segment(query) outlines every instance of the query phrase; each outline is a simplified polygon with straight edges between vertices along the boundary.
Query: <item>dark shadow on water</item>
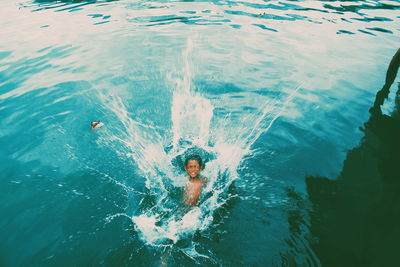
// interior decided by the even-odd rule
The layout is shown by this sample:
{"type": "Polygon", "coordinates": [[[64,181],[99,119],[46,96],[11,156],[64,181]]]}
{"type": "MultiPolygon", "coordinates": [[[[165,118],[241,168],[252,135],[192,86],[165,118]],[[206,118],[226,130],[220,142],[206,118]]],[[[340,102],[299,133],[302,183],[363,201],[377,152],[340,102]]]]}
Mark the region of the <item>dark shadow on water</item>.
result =
{"type": "Polygon", "coordinates": [[[359,146],[348,152],[342,171],[337,180],[330,180],[324,177],[313,176],[306,177],[307,188],[309,199],[313,205],[313,210],[310,214],[311,226],[311,233],[315,241],[311,246],[323,266],[398,266],[398,252],[400,236],[400,174],[399,170],[400,148],[400,87],[398,87],[396,98],[396,107],[390,116],[382,113],[381,107],[387,97],[398,72],[400,61],[400,48],[392,59],[387,72],[385,85],[376,95],[374,104],[370,111],[370,117],[361,130],[365,133],[359,146]]]}
{"type": "Polygon", "coordinates": [[[287,248],[279,253],[279,257],[275,258],[272,266],[320,266],[319,260],[313,252],[310,245],[313,241],[311,236],[309,227],[310,223],[309,214],[310,208],[310,204],[308,200],[304,195],[299,193],[292,187],[287,187],[285,189],[288,202],[285,209],[287,217],[289,235],[283,239],[287,248]]]}

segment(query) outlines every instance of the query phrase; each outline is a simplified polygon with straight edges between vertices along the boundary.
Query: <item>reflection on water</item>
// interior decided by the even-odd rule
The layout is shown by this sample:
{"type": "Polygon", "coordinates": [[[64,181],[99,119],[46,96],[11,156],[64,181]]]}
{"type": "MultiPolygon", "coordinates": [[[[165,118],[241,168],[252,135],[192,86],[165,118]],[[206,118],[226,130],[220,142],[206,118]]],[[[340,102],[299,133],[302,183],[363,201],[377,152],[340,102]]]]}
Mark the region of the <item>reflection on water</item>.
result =
{"type": "MultiPolygon", "coordinates": [[[[247,24],[269,31],[278,32],[277,25],[270,27],[268,21],[305,21],[318,24],[329,23],[341,25],[336,34],[352,34],[361,33],[375,36],[380,33],[394,34],[394,30],[385,28],[380,22],[388,22],[396,20],[396,17],[388,17],[388,13],[381,12],[387,10],[400,10],[400,4],[396,1],[330,1],[326,0],[318,1],[303,1],[299,2],[289,1],[212,1],[212,5],[223,6],[223,10],[216,10],[208,9],[199,11],[180,9],[179,16],[174,8],[186,2],[202,3],[206,1],[192,1],[172,1],[167,3],[154,1],[147,2],[143,1],[128,4],[129,7],[135,7],[152,10],[147,16],[128,15],[125,19],[129,22],[133,22],[147,26],[166,25],[177,22],[195,25],[218,25],[229,24],[234,28],[240,28],[247,24]],[[235,16],[243,16],[257,20],[238,19],[242,24],[233,23],[235,16]],[[377,16],[370,11],[378,11],[377,16]],[[232,15],[232,19],[228,18],[232,15]]],[[[66,0],[58,1],[37,0],[20,3],[21,6],[31,8],[36,11],[50,10],[72,12],[81,11],[86,5],[95,5],[99,6],[111,4],[108,2],[120,2],[116,0],[66,0]]],[[[97,25],[109,22],[111,16],[100,14],[87,14],[95,19],[101,18],[103,20],[93,23],[97,25]]],[[[122,0],[119,5],[127,5],[122,0]]]]}
{"type": "Polygon", "coordinates": [[[388,95],[399,68],[400,62],[400,48],[392,59],[387,72],[385,85],[376,95],[374,104],[370,111],[371,116],[362,129],[365,134],[359,146],[348,152],[343,169],[338,179],[334,181],[321,177],[307,177],[307,190],[315,209],[310,213],[311,221],[311,232],[318,241],[313,246],[314,250],[324,266],[396,266],[398,262],[398,241],[400,237],[400,179],[398,167],[400,155],[400,84],[397,90],[395,101],[396,105],[391,115],[386,115],[382,113],[381,107],[388,95]]]}
{"type": "MultiPolygon", "coordinates": [[[[399,41],[399,5],[398,1],[141,1],[74,0],[52,1],[1,0],[0,41],[0,199],[2,239],[0,246],[0,266],[39,265],[191,266],[198,264],[214,266],[314,266],[362,262],[363,255],[392,255],[390,249],[371,242],[383,238],[392,227],[387,214],[399,214],[385,202],[395,202],[394,188],[382,184],[381,177],[394,187],[397,183],[390,180],[395,160],[398,110],[386,117],[379,112],[383,99],[379,96],[370,115],[368,110],[384,75],[385,65],[399,41]],[[200,146],[210,158],[205,171],[212,175],[223,165],[230,165],[232,177],[222,175],[219,183],[205,191],[204,200],[215,196],[217,205],[207,209],[207,227],[195,230],[188,236],[165,241],[168,246],[161,248],[146,244],[131,217],[145,213],[156,214],[157,199],[162,197],[159,207],[168,208],[181,200],[181,187],[175,185],[185,180],[179,168],[180,153],[173,152],[178,147],[190,147],[190,142],[200,146]],[[303,176],[313,174],[335,178],[340,171],[346,150],[356,146],[363,134],[357,128],[368,119],[361,146],[350,152],[339,181],[316,178],[308,179],[307,188],[303,176]],[[192,96],[176,94],[176,81],[183,69],[194,71],[186,80],[193,91],[192,96]],[[161,195],[158,184],[149,190],[145,181],[157,178],[157,170],[169,174],[160,176],[171,180],[161,195]],[[223,159],[203,146],[214,147],[224,139],[245,149],[243,154],[224,144],[218,153],[225,152],[223,159]],[[181,57],[188,39],[193,40],[193,51],[188,62],[181,57]],[[90,131],[91,120],[102,120],[106,125],[98,131],[90,131]],[[365,230],[357,227],[368,214],[365,230]],[[157,147],[147,145],[158,140],[157,147]],[[187,122],[196,124],[188,130],[187,122]],[[113,149],[107,144],[115,141],[113,149]]],[[[163,229],[162,221],[153,221],[156,229],[163,229]]],[[[388,87],[379,94],[387,95],[388,87]]],[[[176,215],[166,210],[166,216],[176,215]]],[[[382,111],[393,110],[383,106],[382,111]]],[[[394,97],[389,94],[390,104],[394,97]]]]}

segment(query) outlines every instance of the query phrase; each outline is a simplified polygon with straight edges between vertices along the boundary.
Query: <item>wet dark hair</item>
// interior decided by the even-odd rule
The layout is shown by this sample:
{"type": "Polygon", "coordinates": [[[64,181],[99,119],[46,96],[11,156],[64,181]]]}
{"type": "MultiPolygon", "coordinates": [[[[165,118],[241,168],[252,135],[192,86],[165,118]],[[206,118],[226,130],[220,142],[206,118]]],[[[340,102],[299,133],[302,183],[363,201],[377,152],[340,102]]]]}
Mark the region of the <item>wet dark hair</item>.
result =
{"type": "Polygon", "coordinates": [[[198,155],[189,155],[185,160],[184,166],[186,167],[188,163],[190,160],[194,160],[197,161],[200,166],[200,167],[204,168],[206,166],[203,163],[203,162],[200,156],[198,155]]]}

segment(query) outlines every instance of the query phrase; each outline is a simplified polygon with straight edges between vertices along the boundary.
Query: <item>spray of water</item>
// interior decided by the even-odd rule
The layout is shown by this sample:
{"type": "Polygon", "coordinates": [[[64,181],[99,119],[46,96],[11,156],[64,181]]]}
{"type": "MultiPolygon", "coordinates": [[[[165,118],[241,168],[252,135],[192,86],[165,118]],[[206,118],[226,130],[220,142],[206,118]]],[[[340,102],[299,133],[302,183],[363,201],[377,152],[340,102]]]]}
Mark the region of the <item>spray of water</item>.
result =
{"type": "Polygon", "coordinates": [[[140,202],[141,207],[132,218],[136,229],[145,243],[155,246],[164,246],[174,244],[180,239],[197,231],[207,229],[213,220],[214,211],[224,204],[227,200],[227,189],[238,176],[237,169],[245,157],[251,154],[251,147],[261,134],[269,130],[271,126],[291,100],[291,96],[287,97],[285,102],[278,99],[268,101],[254,113],[238,117],[230,115],[219,117],[214,116],[214,103],[194,90],[192,83],[192,76],[189,58],[193,45],[189,39],[186,49],[183,53],[183,77],[173,78],[169,74],[169,80],[173,82],[174,89],[172,93],[171,114],[172,128],[168,130],[170,134],[167,138],[163,136],[153,127],[140,122],[139,118],[134,119],[119,96],[108,93],[99,95],[107,109],[113,112],[121,124],[107,138],[109,143],[122,145],[128,153],[124,155],[130,157],[138,168],[140,175],[144,177],[150,201],[145,200],[140,202]],[[181,194],[173,194],[174,188],[181,192],[188,179],[178,166],[174,166],[173,162],[178,157],[183,155],[193,148],[201,150],[203,154],[212,155],[203,174],[208,178],[208,182],[203,191],[199,206],[187,210],[181,209],[181,194]]]}

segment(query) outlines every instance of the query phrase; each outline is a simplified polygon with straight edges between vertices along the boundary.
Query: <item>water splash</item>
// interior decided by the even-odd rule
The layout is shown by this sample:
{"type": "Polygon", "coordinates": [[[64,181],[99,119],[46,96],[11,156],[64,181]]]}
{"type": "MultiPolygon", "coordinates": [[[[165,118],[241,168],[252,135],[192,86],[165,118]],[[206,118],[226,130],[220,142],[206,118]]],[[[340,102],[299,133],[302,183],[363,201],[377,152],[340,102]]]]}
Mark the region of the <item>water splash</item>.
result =
{"type": "Polygon", "coordinates": [[[109,133],[105,139],[109,144],[121,146],[115,151],[127,151],[126,156],[130,157],[137,166],[141,176],[146,179],[147,197],[139,203],[140,207],[132,218],[136,229],[145,243],[155,246],[171,246],[181,239],[197,231],[207,229],[213,221],[213,214],[215,210],[223,205],[228,199],[227,189],[238,176],[237,170],[242,161],[252,153],[251,147],[261,134],[267,132],[291,100],[298,87],[284,101],[273,99],[265,102],[255,113],[239,116],[228,115],[221,117],[215,116],[213,102],[194,90],[192,83],[192,74],[189,57],[194,44],[189,39],[186,49],[183,53],[183,75],[175,77],[170,73],[167,78],[173,83],[174,89],[172,93],[171,116],[172,126],[167,136],[162,136],[156,128],[148,124],[142,123],[139,118],[132,116],[119,95],[107,93],[99,95],[108,110],[112,111],[122,125],[109,133]],[[194,149],[206,155],[212,155],[202,175],[208,177],[208,182],[203,191],[199,206],[187,210],[181,205],[182,189],[187,179],[178,166],[174,166],[173,162],[177,157],[187,154],[194,149]]]}

